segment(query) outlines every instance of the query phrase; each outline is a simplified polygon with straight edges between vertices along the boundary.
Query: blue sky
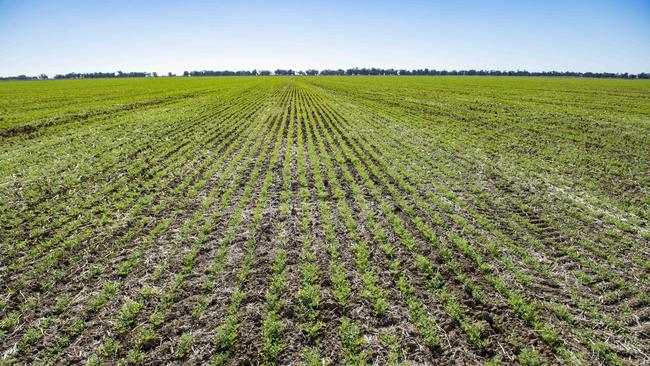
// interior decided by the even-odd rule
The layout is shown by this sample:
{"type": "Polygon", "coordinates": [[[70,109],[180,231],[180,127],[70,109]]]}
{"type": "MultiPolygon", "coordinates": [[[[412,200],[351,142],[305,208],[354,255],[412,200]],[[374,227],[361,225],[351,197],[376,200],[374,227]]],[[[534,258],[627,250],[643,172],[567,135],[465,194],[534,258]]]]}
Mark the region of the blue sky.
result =
{"type": "Polygon", "coordinates": [[[650,1],[425,1],[260,1],[256,2],[234,1],[66,1],[0,0],[0,75],[105,71],[148,71],[180,73],[184,70],[307,68],[392,67],[399,68],[474,69],[510,69],[632,72],[650,72],[650,1]]]}

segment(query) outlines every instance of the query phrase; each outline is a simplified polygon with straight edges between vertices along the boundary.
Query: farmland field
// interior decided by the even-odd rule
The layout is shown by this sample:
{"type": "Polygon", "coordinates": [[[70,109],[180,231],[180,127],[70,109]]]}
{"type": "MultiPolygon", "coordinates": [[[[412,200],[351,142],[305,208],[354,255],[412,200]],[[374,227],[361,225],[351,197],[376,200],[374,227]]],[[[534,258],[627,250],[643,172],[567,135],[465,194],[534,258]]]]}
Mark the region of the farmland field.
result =
{"type": "Polygon", "coordinates": [[[333,364],[523,364],[650,364],[650,81],[550,78],[431,77],[242,77],[79,80],[0,83],[0,364],[333,364]]]}

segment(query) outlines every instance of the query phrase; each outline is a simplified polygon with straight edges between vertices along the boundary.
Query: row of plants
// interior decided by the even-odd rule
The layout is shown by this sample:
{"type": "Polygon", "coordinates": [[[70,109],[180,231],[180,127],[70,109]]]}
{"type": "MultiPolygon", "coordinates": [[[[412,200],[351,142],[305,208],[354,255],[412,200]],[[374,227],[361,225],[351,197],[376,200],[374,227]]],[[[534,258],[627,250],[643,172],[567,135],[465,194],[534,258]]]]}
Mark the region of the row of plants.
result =
{"type": "MultiPolygon", "coordinates": [[[[211,364],[218,365],[226,362],[237,345],[240,326],[241,302],[245,295],[245,288],[253,265],[255,261],[260,232],[265,216],[264,212],[270,201],[270,191],[279,188],[278,182],[274,182],[274,167],[278,166],[281,156],[282,140],[277,137],[285,135],[282,131],[278,132],[278,128],[274,128],[275,132],[266,136],[265,150],[260,153],[260,158],[256,158],[256,168],[248,178],[249,183],[255,180],[259,176],[263,178],[259,193],[254,197],[256,202],[252,214],[252,221],[248,227],[248,238],[244,247],[244,256],[238,266],[231,271],[236,275],[229,304],[227,305],[225,317],[219,320],[220,325],[216,327],[213,338],[211,364]],[[262,161],[266,161],[266,166],[262,169],[262,161]]],[[[234,238],[234,232],[241,227],[241,215],[235,215],[235,219],[239,218],[232,227],[233,231],[226,233],[225,245],[230,245],[234,238]]],[[[287,127],[282,114],[276,112],[273,124],[282,130],[287,127]]],[[[245,189],[243,198],[249,201],[253,198],[252,193],[255,185],[249,184],[245,189]]],[[[294,99],[290,96],[283,105],[291,103],[294,99]]]]}

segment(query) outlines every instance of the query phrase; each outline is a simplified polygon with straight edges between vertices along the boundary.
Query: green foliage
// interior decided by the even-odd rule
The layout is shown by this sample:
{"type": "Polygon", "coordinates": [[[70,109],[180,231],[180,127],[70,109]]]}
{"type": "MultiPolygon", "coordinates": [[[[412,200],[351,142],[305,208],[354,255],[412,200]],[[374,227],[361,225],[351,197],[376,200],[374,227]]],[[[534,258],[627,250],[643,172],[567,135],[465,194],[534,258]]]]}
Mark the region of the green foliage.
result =
{"type": "Polygon", "coordinates": [[[112,297],[117,291],[119,287],[119,283],[115,281],[108,281],[103,284],[101,292],[94,298],[89,301],[89,305],[92,312],[96,312],[100,310],[104,305],[110,301],[112,297]]]}
{"type": "Polygon", "coordinates": [[[520,351],[518,358],[519,363],[523,366],[541,366],[545,364],[543,359],[537,350],[527,348],[520,351]]]}
{"type": "Polygon", "coordinates": [[[100,355],[104,357],[116,357],[122,348],[122,344],[118,341],[110,337],[105,337],[102,342],[98,349],[100,355]]]}
{"type": "Polygon", "coordinates": [[[194,336],[190,333],[184,333],[179,339],[177,343],[177,356],[181,359],[185,359],[189,356],[192,351],[193,343],[194,345],[195,340],[194,336]]]}
{"type": "Polygon", "coordinates": [[[363,348],[366,342],[362,336],[357,326],[347,318],[342,318],[339,325],[340,337],[343,350],[343,357],[344,363],[352,365],[361,365],[366,364],[366,360],[368,356],[367,352],[363,348]]]}
{"type": "Polygon", "coordinates": [[[116,323],[116,327],[119,333],[124,333],[129,330],[130,326],[132,325],[135,318],[142,308],[143,304],[139,302],[129,299],[127,300],[120,310],[117,315],[116,323]]]}
{"type": "Polygon", "coordinates": [[[56,304],[54,305],[53,312],[57,314],[60,314],[66,311],[70,305],[72,301],[72,297],[70,296],[64,295],[60,297],[57,300],[56,304]]]}

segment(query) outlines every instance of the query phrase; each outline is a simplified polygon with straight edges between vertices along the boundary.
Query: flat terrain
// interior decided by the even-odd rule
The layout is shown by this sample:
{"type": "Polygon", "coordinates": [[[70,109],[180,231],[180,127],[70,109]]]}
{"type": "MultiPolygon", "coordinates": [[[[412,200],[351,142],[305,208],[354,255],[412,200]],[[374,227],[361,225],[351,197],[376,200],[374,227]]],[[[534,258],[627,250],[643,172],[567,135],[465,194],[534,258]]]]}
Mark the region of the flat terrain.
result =
{"type": "Polygon", "coordinates": [[[0,83],[0,364],[303,364],[307,365],[420,364],[611,364],[650,365],[650,82],[631,80],[459,77],[245,77],[82,80],[0,83]]]}

